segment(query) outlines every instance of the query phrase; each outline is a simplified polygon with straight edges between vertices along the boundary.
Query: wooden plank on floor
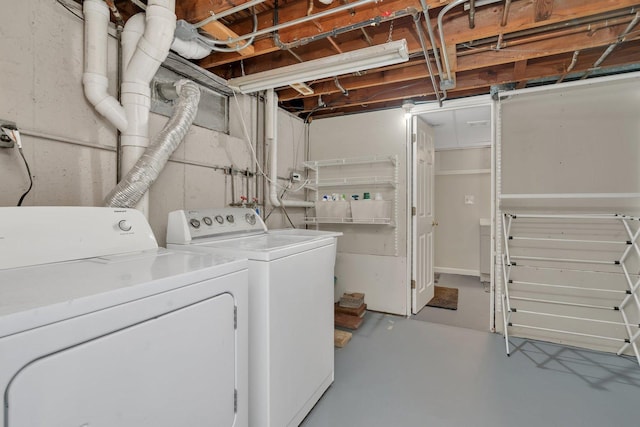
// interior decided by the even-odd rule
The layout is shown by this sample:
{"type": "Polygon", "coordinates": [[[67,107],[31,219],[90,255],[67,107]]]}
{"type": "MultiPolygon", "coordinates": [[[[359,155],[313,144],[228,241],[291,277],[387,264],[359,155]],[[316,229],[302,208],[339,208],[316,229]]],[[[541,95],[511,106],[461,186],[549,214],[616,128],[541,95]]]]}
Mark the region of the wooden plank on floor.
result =
{"type": "Polygon", "coordinates": [[[334,329],[334,346],[337,347],[342,348],[348,343],[352,336],[351,332],[334,329]]]}
{"type": "Polygon", "coordinates": [[[363,323],[363,318],[358,316],[354,316],[346,314],[340,313],[334,313],[334,322],[336,326],[342,327],[350,329],[356,329],[363,323]]]}
{"type": "Polygon", "coordinates": [[[338,304],[340,303],[335,303],[335,312],[337,313],[341,313],[349,315],[361,317],[364,313],[366,311],[367,305],[363,303],[358,307],[354,308],[348,307],[342,307],[338,304]]]}

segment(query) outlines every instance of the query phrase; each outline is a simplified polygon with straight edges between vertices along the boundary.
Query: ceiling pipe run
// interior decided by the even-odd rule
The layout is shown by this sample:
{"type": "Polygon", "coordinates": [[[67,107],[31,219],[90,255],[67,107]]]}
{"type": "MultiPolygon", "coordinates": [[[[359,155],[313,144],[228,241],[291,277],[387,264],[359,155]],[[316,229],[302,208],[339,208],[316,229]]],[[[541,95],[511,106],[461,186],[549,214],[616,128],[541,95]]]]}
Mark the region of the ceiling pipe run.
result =
{"type": "Polygon", "coordinates": [[[565,72],[560,76],[556,82],[557,85],[557,83],[561,83],[568,74],[572,71],[575,66],[577,62],[580,51],[574,51],[570,65],[567,68],[565,72]]]}
{"type": "MultiPolygon", "coordinates": [[[[420,0],[427,29],[427,31],[434,55],[435,60],[439,78],[442,82],[443,69],[439,58],[440,56],[436,43],[436,39],[428,12],[429,7],[425,0],[420,0]]],[[[444,101],[447,97],[447,93],[446,89],[442,89],[442,97],[440,102],[444,101]]]]}
{"type": "Polygon", "coordinates": [[[413,17],[416,30],[418,34],[422,49],[424,53],[425,60],[436,98],[440,106],[442,106],[442,101],[440,96],[435,78],[426,44],[425,37],[420,23],[421,19],[421,15],[417,12],[413,17]]]}
{"type": "Polygon", "coordinates": [[[469,0],[469,28],[474,30],[475,26],[475,0],[469,0]]]}
{"type": "Polygon", "coordinates": [[[632,20],[622,33],[618,36],[616,41],[608,46],[604,53],[601,56],[594,64],[592,68],[585,73],[580,79],[584,79],[588,77],[594,70],[598,68],[617,46],[625,41],[625,36],[630,33],[635,26],[640,22],[640,12],[637,12],[632,20]]]}
{"type": "Polygon", "coordinates": [[[505,4],[503,8],[503,13],[501,21],[501,26],[503,27],[507,25],[509,10],[510,10],[511,0],[505,0],[505,4]]]}
{"type": "Polygon", "coordinates": [[[350,3],[320,12],[315,14],[309,15],[289,21],[256,31],[234,38],[225,41],[226,44],[233,44],[255,37],[267,34],[287,28],[331,15],[340,12],[371,3],[380,1],[378,0],[360,0],[353,3],[350,3]]]}

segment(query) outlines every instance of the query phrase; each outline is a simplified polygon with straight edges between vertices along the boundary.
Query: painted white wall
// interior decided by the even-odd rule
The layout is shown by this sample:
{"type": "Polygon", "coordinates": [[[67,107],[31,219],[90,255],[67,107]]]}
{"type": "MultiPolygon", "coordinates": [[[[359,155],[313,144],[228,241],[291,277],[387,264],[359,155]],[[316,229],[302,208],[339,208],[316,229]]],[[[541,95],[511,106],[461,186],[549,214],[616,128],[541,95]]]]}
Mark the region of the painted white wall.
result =
{"type": "MultiPolygon", "coordinates": [[[[394,201],[397,207],[397,225],[393,227],[388,225],[324,225],[321,229],[333,229],[345,233],[338,240],[338,252],[336,266],[337,285],[336,292],[338,297],[345,291],[366,293],[365,301],[370,309],[403,315],[407,314],[407,266],[406,239],[407,228],[406,219],[407,190],[406,171],[406,124],[402,110],[387,110],[376,112],[316,120],[310,124],[309,149],[309,160],[318,160],[361,157],[371,155],[398,155],[398,199],[394,201]]],[[[359,188],[354,187],[335,190],[341,193],[356,193],[361,195],[365,190],[373,193],[377,191],[367,187],[359,188]]],[[[343,173],[348,177],[349,170],[345,165],[343,173]]]]}
{"type": "MultiPolygon", "coordinates": [[[[515,92],[500,102],[501,120],[501,163],[500,190],[503,194],[576,193],[640,193],[640,112],[638,108],[640,75],[614,79],[594,80],[585,85],[559,86],[550,90],[515,92]]],[[[517,280],[613,289],[623,292],[626,288],[623,271],[617,266],[565,263],[555,263],[550,271],[548,262],[522,261],[521,266],[531,264],[532,268],[513,268],[511,278],[517,280]],[[581,268],[598,273],[572,271],[581,268]]],[[[563,199],[501,200],[501,209],[508,212],[579,213],[623,213],[637,215],[640,210],[640,199],[563,199]]],[[[621,223],[609,222],[552,220],[541,223],[522,219],[515,222],[512,235],[585,239],[628,240],[621,223]]],[[[511,243],[511,254],[519,255],[602,260],[619,260],[627,245],[611,246],[546,242],[520,242],[511,243]]],[[[620,304],[625,294],[606,294],[583,291],[552,290],[548,288],[520,288],[512,286],[511,296],[516,295],[613,307],[620,304]]],[[[620,338],[624,338],[625,332],[622,326],[522,314],[514,317],[513,322],[620,338]]],[[[573,316],[621,322],[620,313],[613,310],[586,309],[557,305],[517,302],[515,308],[573,316]]],[[[622,344],[598,339],[514,328],[512,334],[616,352],[622,344]]],[[[633,250],[629,270],[633,281],[638,280],[640,262],[633,250]]],[[[632,302],[629,314],[631,322],[637,323],[639,313],[632,302]]],[[[635,230],[638,226],[635,220],[630,226],[635,230]]]]}
{"type": "MultiPolygon", "coordinates": [[[[85,99],[81,82],[83,67],[83,22],[52,0],[35,0],[27,2],[12,2],[1,0],[5,10],[11,10],[11,19],[5,19],[0,31],[0,118],[15,121],[24,132],[52,135],[64,142],[23,135],[24,151],[34,176],[34,188],[24,201],[24,205],[63,205],[100,206],[104,197],[116,182],[116,130],[99,116],[85,99]],[[79,141],[98,148],[71,144],[68,140],[79,141]]],[[[150,223],[160,244],[164,244],[167,213],[175,208],[222,207],[231,202],[231,181],[211,166],[233,166],[243,169],[253,165],[244,133],[243,119],[254,145],[257,139],[256,122],[259,114],[255,97],[239,96],[239,109],[234,99],[230,100],[230,134],[225,134],[194,126],[150,191],[150,223]]],[[[27,174],[16,149],[0,149],[0,206],[14,206],[28,185],[27,174]]],[[[294,146],[298,163],[304,157],[304,125],[301,120],[281,112],[279,116],[280,140],[279,168],[284,172],[292,167],[294,146]]],[[[109,74],[111,93],[116,92],[116,41],[112,37],[109,42],[109,74]]],[[[150,135],[156,135],[168,118],[152,113],[150,135]]],[[[269,223],[282,224],[281,212],[276,212],[269,223]]],[[[236,178],[236,199],[241,193],[241,178],[236,178]]],[[[250,189],[255,195],[255,182],[250,189]]]]}
{"type": "Polygon", "coordinates": [[[491,219],[491,151],[490,147],[436,151],[435,164],[435,219],[438,224],[435,229],[434,256],[435,272],[480,276],[480,218],[491,219]],[[472,205],[464,202],[470,196],[474,199],[472,205]]]}

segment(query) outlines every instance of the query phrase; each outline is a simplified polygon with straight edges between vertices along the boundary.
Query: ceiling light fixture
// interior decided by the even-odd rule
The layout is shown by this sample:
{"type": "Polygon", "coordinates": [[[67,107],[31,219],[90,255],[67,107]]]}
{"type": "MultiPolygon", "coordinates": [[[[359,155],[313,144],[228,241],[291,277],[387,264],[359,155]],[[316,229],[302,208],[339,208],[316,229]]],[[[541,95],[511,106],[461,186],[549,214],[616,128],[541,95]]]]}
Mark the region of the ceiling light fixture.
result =
{"type": "Polygon", "coordinates": [[[392,42],[301,63],[270,70],[228,80],[229,87],[244,94],[319,79],[330,77],[408,61],[408,51],[406,40],[401,40],[392,42]]]}

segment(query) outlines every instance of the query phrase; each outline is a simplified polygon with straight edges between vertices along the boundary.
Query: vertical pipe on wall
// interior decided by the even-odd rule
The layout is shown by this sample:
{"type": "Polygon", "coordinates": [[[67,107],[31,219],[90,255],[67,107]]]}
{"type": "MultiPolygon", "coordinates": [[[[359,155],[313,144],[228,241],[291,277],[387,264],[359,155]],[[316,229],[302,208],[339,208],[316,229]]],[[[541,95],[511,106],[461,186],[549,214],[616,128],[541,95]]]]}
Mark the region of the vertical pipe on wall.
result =
{"type": "Polygon", "coordinates": [[[106,4],[100,0],[86,0],[83,4],[83,12],[85,17],[84,38],[84,50],[85,51],[83,81],[85,96],[98,112],[117,128],[122,131],[126,130],[128,123],[125,111],[118,101],[108,93],[107,62],[107,53],[109,10],[106,4]]]}
{"type": "MultiPolygon", "coordinates": [[[[130,123],[122,137],[122,151],[121,174],[124,175],[131,170],[149,145],[150,83],[153,77],[168,54],[174,35],[176,22],[175,9],[175,0],[149,0],[144,18],[144,32],[139,35],[140,25],[136,23],[132,30],[131,42],[123,51],[123,57],[124,73],[122,87],[122,103],[130,123]],[[138,39],[133,50],[135,37],[138,39]]],[[[148,194],[144,195],[136,207],[148,216],[148,209],[149,205],[148,194]]]]}
{"type": "Polygon", "coordinates": [[[277,119],[278,108],[277,103],[277,96],[273,89],[268,89],[266,93],[265,118],[265,130],[266,142],[269,143],[270,151],[269,189],[269,199],[273,207],[314,207],[314,202],[291,200],[279,200],[277,192],[277,150],[278,146],[277,119]]]}

